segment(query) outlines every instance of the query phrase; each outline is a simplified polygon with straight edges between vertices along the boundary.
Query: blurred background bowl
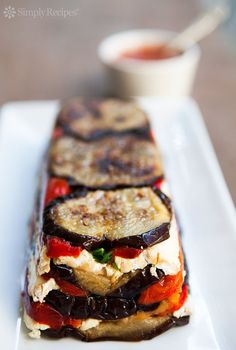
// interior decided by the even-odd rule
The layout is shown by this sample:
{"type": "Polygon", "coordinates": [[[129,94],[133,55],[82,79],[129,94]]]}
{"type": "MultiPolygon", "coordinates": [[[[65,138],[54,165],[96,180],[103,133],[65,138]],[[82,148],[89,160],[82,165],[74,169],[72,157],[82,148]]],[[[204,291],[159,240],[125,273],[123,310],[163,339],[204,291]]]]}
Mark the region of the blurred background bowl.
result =
{"type": "Polygon", "coordinates": [[[105,67],[109,91],[114,94],[121,97],[138,96],[148,96],[165,95],[178,96],[189,95],[191,92],[200,56],[200,49],[198,45],[194,45],[183,52],[182,47],[178,47],[182,53],[170,58],[152,60],[136,59],[122,59],[121,56],[128,50],[156,45],[156,47],[168,41],[175,33],[170,31],[150,29],[137,29],[114,34],[104,39],[99,46],[98,53],[100,59],[105,67]]]}

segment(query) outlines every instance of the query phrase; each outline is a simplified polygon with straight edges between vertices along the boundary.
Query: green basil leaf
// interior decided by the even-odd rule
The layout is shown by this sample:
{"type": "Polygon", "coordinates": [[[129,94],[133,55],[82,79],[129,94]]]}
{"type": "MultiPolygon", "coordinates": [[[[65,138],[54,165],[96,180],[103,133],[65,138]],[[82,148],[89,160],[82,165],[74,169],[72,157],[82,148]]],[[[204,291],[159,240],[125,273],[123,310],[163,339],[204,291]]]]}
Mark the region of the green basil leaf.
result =
{"type": "Polygon", "coordinates": [[[112,252],[106,252],[104,248],[99,248],[95,250],[92,253],[93,257],[95,260],[96,261],[100,263],[105,264],[111,261],[112,257],[112,252]]]}

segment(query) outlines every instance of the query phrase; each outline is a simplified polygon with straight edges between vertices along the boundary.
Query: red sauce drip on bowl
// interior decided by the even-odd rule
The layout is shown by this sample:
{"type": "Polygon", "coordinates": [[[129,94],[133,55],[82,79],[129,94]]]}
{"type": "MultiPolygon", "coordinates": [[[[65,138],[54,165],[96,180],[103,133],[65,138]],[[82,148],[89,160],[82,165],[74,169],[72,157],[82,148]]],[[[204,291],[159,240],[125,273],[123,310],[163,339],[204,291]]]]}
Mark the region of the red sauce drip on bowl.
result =
{"type": "Polygon", "coordinates": [[[181,55],[182,51],[179,49],[166,47],[165,45],[151,45],[149,46],[143,46],[128,50],[122,53],[119,58],[122,60],[128,59],[143,60],[159,60],[166,59],[181,55]]]}

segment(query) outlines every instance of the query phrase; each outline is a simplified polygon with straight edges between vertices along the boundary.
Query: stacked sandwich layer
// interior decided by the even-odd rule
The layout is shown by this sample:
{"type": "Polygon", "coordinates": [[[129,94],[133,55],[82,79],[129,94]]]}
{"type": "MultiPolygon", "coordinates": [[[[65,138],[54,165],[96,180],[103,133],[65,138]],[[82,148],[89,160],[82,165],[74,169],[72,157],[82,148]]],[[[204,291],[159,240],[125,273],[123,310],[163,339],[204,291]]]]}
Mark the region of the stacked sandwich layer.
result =
{"type": "Polygon", "coordinates": [[[32,337],[43,335],[54,337],[73,336],[86,341],[103,339],[134,340],[149,339],[174,326],[188,323],[189,317],[187,280],[178,227],[170,200],[159,154],[152,137],[148,119],[144,112],[132,103],[118,100],[95,100],[75,99],[64,106],[58,115],[47,156],[42,167],[37,198],[31,228],[31,253],[27,270],[24,297],[24,319],[32,337]]]}

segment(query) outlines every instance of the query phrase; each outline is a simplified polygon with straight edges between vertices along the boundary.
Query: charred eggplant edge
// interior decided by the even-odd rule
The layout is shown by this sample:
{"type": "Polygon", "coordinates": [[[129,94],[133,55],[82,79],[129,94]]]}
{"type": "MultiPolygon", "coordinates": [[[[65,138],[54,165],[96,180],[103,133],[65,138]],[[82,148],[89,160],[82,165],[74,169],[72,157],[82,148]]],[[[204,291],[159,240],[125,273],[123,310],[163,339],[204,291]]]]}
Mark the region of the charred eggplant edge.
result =
{"type": "MultiPolygon", "coordinates": [[[[69,199],[78,198],[84,196],[88,193],[88,189],[81,189],[68,195],[60,197],[54,200],[44,209],[43,218],[43,232],[44,236],[56,236],[64,239],[76,245],[80,245],[85,249],[89,251],[102,247],[108,249],[115,248],[113,247],[127,246],[139,249],[144,249],[148,247],[161,242],[169,238],[170,223],[164,223],[157,227],[141,234],[140,235],[124,237],[119,239],[112,240],[106,239],[108,238],[99,239],[95,237],[86,235],[81,235],[68,230],[54,223],[50,217],[51,209],[56,206],[59,205],[69,199]]],[[[171,202],[169,198],[162,192],[158,188],[151,187],[155,194],[160,198],[162,202],[167,208],[171,214],[171,202]]]]}
{"type": "Polygon", "coordinates": [[[149,123],[146,123],[139,127],[135,128],[126,129],[121,131],[116,131],[111,128],[106,128],[98,130],[94,130],[90,132],[85,136],[74,130],[71,126],[60,121],[59,120],[55,127],[60,127],[62,130],[64,135],[72,136],[74,138],[85,142],[89,142],[98,140],[109,136],[118,137],[128,135],[132,135],[137,137],[137,138],[149,140],[151,141],[150,134],[150,127],[149,123]]]}
{"type": "MultiPolygon", "coordinates": [[[[147,115],[143,109],[139,107],[140,111],[144,114],[145,118],[143,123],[138,126],[122,130],[123,131],[116,131],[112,128],[102,128],[98,130],[94,129],[87,133],[87,137],[72,128],[71,124],[71,120],[70,116],[65,111],[65,109],[71,108],[75,102],[84,105],[84,104],[88,107],[94,111],[91,105],[89,100],[77,98],[74,98],[68,101],[61,105],[61,108],[57,116],[57,119],[55,127],[61,127],[65,134],[70,135],[76,138],[80,139],[84,141],[92,141],[108,136],[118,136],[128,134],[132,134],[142,138],[150,138],[150,123],[147,115]]],[[[99,104],[107,100],[103,98],[95,98],[94,101],[99,104]]],[[[72,120],[82,118],[86,117],[83,115],[71,119],[72,120]]],[[[120,99],[117,99],[123,103],[124,101],[120,99]]],[[[124,102],[130,102],[128,100],[124,102]]]]}

